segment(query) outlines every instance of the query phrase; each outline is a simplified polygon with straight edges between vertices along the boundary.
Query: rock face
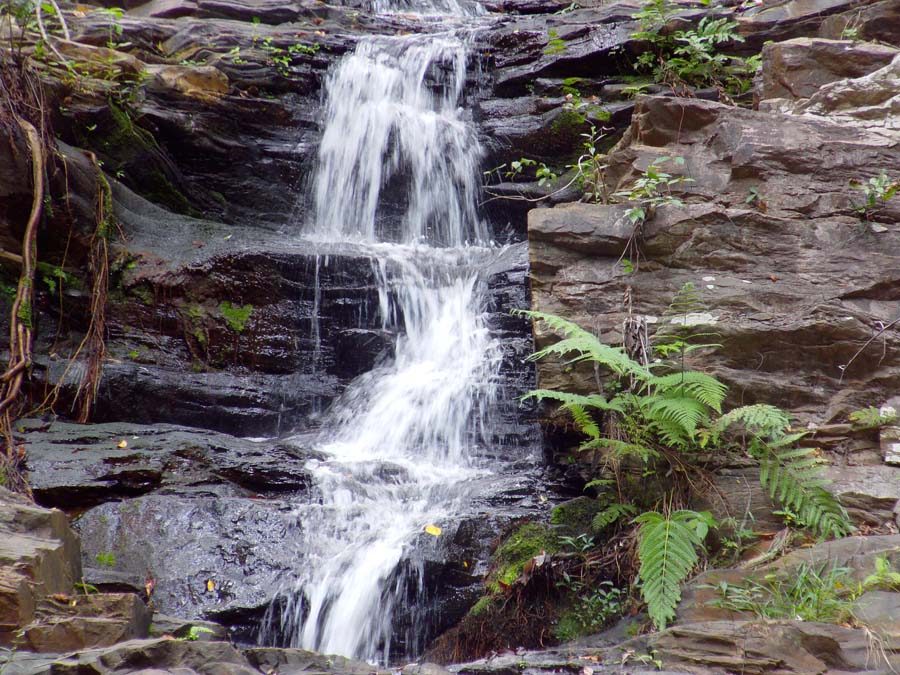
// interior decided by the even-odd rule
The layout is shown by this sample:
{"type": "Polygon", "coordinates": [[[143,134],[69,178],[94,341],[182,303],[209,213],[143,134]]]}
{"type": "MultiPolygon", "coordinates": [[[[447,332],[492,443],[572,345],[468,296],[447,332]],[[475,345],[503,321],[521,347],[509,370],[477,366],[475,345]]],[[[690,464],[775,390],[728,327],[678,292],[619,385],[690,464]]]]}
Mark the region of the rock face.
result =
{"type": "MultiPolygon", "coordinates": [[[[594,329],[605,340],[619,344],[628,294],[634,311],[652,326],[663,320],[672,297],[684,283],[692,283],[708,307],[708,321],[722,347],[704,359],[703,367],[729,384],[732,404],[771,403],[787,410],[833,453],[835,489],[858,522],[879,526],[894,522],[900,474],[883,463],[877,435],[839,426],[854,409],[885,404],[894,394],[900,363],[898,332],[879,329],[896,319],[895,291],[900,273],[900,200],[887,201],[868,211],[859,184],[900,163],[900,133],[892,129],[891,103],[879,94],[868,102],[863,94],[828,111],[812,102],[836,99],[829,92],[866,90],[865,82],[888,82],[897,61],[893,47],[814,39],[796,39],[764,49],[760,96],[790,97],[762,101],[759,112],[702,100],[655,97],[639,98],[630,128],[608,158],[607,176],[609,192],[624,190],[656,157],[684,158],[683,169],[671,162],[664,166],[691,179],[681,191],[684,207],[664,206],[635,233],[621,205],[571,204],[529,213],[534,308],[558,314],[594,329]],[[623,255],[634,259],[637,270],[631,274],[618,262],[623,255]]],[[[561,373],[553,363],[540,363],[541,386],[591,389],[592,377],[561,373]]],[[[731,515],[747,508],[732,499],[731,515]]],[[[755,512],[763,517],[768,508],[763,498],[755,512]]],[[[750,503],[759,499],[751,488],[750,503]]]]}
{"type": "Polygon", "coordinates": [[[60,511],[41,508],[0,487],[0,554],[3,564],[0,570],[0,645],[22,651],[49,652],[107,646],[137,637],[147,637],[151,613],[144,602],[135,594],[74,594],[75,583],[83,581],[79,540],[69,527],[66,516],[60,511]]]}
{"type": "MultiPolygon", "coordinates": [[[[155,607],[179,616],[156,628],[185,638],[201,616],[218,619],[248,640],[295,557],[288,536],[292,500],[308,488],[305,440],[251,441],[238,436],[282,436],[298,428],[314,433],[322,412],[352,379],[392,353],[396,337],[381,326],[374,260],[359,247],[300,243],[295,234],[310,215],[306,189],[316,157],[324,77],[361,34],[400,34],[416,28],[409,16],[374,16],[367,3],[258,0],[129,0],[121,20],[97,7],[64,8],[78,43],[58,41],[90,82],[75,92],[62,80],[50,85],[65,169],[49,179],[74,198],[54,203],[40,242],[41,259],[85,270],[98,196],[94,152],[109,176],[113,208],[124,236],[113,245],[104,375],[91,427],[35,420],[20,424],[38,502],[77,510],[83,558],[59,515],[22,504],[8,510],[8,523],[30,522],[40,534],[11,536],[0,594],[7,640],[18,626],[31,650],[100,648],[76,656],[33,658],[17,655],[12,672],[134,672],[153,667],[191,672],[323,672],[335,665],[305,652],[250,650],[162,639],[107,645],[147,633],[146,613],[138,596],[150,582],[155,607]],[[104,590],[133,591],[55,607],[81,577],[104,590]],[[126,84],[115,107],[108,98],[126,84]]],[[[582,3],[505,0],[488,3],[490,28],[474,34],[466,101],[487,150],[484,170],[524,155],[562,170],[577,160],[590,127],[608,127],[604,148],[620,139],[605,169],[609,192],[626,188],[656,156],[684,157],[685,207],[661,208],[638,235],[633,275],[617,263],[634,235],[623,205],[568,204],[529,212],[530,267],[521,242],[482,275],[492,294],[486,311],[491,331],[504,338],[503,400],[491,437],[496,456],[536,441],[532,410],[519,408],[515,397],[533,383],[523,359],[533,346],[525,324],[507,310],[532,305],[588,325],[609,341],[619,341],[626,290],[636,313],[658,321],[681,284],[692,281],[702,292],[724,347],[706,365],[731,386],[733,401],[777,403],[809,425],[830,455],[836,490],[858,523],[885,529],[900,519],[899,468],[885,468],[876,433],[834,428],[853,409],[883,403],[894,395],[900,369],[898,333],[892,329],[900,279],[900,199],[867,210],[855,185],[900,165],[897,119],[900,16],[896,0],[802,0],[716,7],[717,15],[737,19],[747,56],[764,47],[758,111],[711,102],[712,91],[681,99],[655,84],[637,101],[626,95],[628,62],[645,47],[632,38],[640,2],[582,3]]],[[[743,619],[728,625],[705,617],[602,657],[632,673],[626,650],[656,651],[676,668],[719,671],[741,664],[760,673],[863,669],[861,631],[788,622],[767,628],[743,619]]],[[[490,479],[469,514],[407,562],[427,569],[429,607],[400,614],[397,641],[428,638],[460,617],[476,597],[494,533],[515,518],[543,512],[535,498],[544,484],[536,473],[526,480],[490,479]]],[[[38,343],[31,392],[39,402],[50,384],[61,382],[56,410],[69,409],[80,375],[64,358],[81,342],[91,313],[88,292],[72,284],[59,297],[42,287],[36,308],[38,343]]],[[[0,248],[14,251],[30,189],[22,151],[0,151],[0,248]]],[[[598,646],[464,666],[464,672],[594,671],[598,646]]],[[[718,513],[768,512],[750,465],[720,466],[718,513]]],[[[494,200],[483,208],[498,241],[520,242],[530,202],[494,200]]],[[[494,188],[499,196],[548,197],[540,206],[578,199],[578,190],[508,182],[494,188]]],[[[589,389],[594,379],[543,364],[541,386],[589,389]]],[[[877,621],[893,615],[893,599],[871,594],[859,606],[877,621]]],[[[710,10],[680,1],[671,31],[710,10]]],[[[340,672],[369,672],[363,664],[338,662],[340,672]]],[[[773,531],[780,523],[759,517],[759,528],[773,531]]]]}

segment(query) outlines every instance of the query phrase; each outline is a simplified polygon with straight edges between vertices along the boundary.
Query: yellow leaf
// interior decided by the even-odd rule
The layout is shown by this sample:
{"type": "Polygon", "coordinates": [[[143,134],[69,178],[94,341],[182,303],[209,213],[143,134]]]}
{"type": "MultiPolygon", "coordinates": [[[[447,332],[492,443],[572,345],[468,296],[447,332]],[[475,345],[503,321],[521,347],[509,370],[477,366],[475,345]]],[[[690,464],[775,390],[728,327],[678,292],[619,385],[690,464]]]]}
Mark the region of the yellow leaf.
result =
{"type": "Polygon", "coordinates": [[[118,448],[122,449],[127,448],[128,444],[126,440],[122,439],[117,445],[118,448]]]}
{"type": "Polygon", "coordinates": [[[215,589],[215,583],[212,579],[208,579],[206,583],[207,591],[212,593],[215,589]]]}
{"type": "Polygon", "coordinates": [[[430,525],[425,526],[424,531],[427,533],[436,537],[441,535],[442,529],[438,526],[432,524],[428,524],[430,525]]]}

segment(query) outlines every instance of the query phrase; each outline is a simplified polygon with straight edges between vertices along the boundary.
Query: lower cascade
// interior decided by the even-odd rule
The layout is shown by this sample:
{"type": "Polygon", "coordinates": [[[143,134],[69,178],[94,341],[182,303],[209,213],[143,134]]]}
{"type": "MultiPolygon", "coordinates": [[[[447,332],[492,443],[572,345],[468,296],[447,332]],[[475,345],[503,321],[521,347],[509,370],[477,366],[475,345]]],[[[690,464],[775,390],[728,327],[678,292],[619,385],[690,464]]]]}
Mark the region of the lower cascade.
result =
{"type": "Polygon", "coordinates": [[[392,655],[414,656],[423,646],[420,628],[412,625],[401,646],[392,645],[394,613],[401,604],[412,612],[423,594],[423,563],[414,553],[418,544],[440,535],[441,528],[465,512],[477,479],[498,470],[487,466],[487,430],[496,399],[502,347],[485,322],[487,282],[481,273],[502,251],[487,243],[487,229],[476,213],[480,148],[476,133],[460,109],[466,75],[467,47],[461,38],[445,35],[364,39],[329,78],[325,122],[316,178],[315,215],[308,234],[318,240],[359,243],[371,258],[379,288],[379,310],[383,328],[399,333],[393,356],[355,380],[325,417],[315,446],[321,456],[307,464],[315,483],[310,500],[296,507],[296,532],[308,557],[279,611],[270,616],[262,640],[387,663],[392,655]]]}

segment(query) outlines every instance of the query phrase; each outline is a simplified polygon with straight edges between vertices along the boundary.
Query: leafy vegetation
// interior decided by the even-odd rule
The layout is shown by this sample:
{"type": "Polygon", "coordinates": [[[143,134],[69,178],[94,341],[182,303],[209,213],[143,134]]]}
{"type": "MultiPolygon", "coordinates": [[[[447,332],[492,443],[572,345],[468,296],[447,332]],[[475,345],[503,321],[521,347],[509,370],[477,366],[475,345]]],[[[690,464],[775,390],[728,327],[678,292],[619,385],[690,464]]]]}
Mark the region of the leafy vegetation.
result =
{"type": "Polygon", "coordinates": [[[851,182],[851,186],[863,193],[864,203],[853,206],[855,211],[862,220],[869,221],[873,220],[876,216],[886,205],[892,199],[900,192],[900,181],[890,179],[883,169],[880,174],[865,181],[857,181],[851,182]]]}
{"type": "Polygon", "coordinates": [[[640,29],[632,37],[649,43],[650,48],[641,54],[637,62],[638,69],[650,72],[655,82],[666,83],[676,88],[685,86],[702,87],[713,86],[732,95],[742,94],[750,89],[752,76],[760,66],[760,56],[745,58],[728,55],[719,51],[725,45],[743,42],[744,38],[736,32],[737,22],[724,18],[703,17],[694,29],[666,32],[666,27],[677,11],[677,6],[669,0],[647,0],[635,17],[640,23],[640,29]]]}
{"type": "Polygon", "coordinates": [[[720,596],[711,602],[712,605],[737,612],[748,612],[765,619],[799,619],[805,621],[840,623],[847,621],[851,615],[852,604],[857,594],[853,592],[855,586],[847,568],[830,565],[815,566],[804,564],[786,574],[767,574],[762,581],[750,580],[742,584],[734,585],[723,582],[714,587],[720,596]]]}
{"type": "Polygon", "coordinates": [[[245,329],[254,308],[253,305],[247,304],[241,306],[235,305],[228,301],[223,301],[218,308],[220,313],[225,320],[230,329],[236,333],[242,333],[245,329]]]}
{"type": "Polygon", "coordinates": [[[588,485],[598,490],[602,507],[592,520],[595,531],[638,524],[638,582],[653,623],[661,629],[669,622],[680,597],[680,585],[697,563],[707,532],[717,524],[708,513],[691,511],[676,505],[686,503],[693,488],[691,474],[698,471],[698,456],[703,452],[744,452],[759,462],[761,483],[775,502],[797,514],[797,523],[821,537],[845,535],[851,529],[847,515],[835,497],[826,489],[821,473],[822,461],[815,448],[799,445],[805,434],[792,432],[787,414],[772,405],[758,404],[723,410],[727,386],[709,374],[686,368],[686,354],[715,346],[713,333],[688,318],[704,315],[696,311],[698,300],[693,287],[683,288],[666,314],[674,327],[658,332],[657,358],[636,360],[622,348],[605,344],[579,325],[551,314],[524,311],[520,313],[544,324],[563,338],[531,355],[536,360],[552,356],[564,358],[571,367],[586,362],[605,375],[600,392],[584,394],[546,389],[533,390],[526,397],[557,403],[585,438],[578,450],[594,453],[600,467],[599,476],[588,485]],[[645,486],[642,495],[622,484],[622,466],[638,471],[645,486]],[[656,496],[648,497],[645,480],[669,476],[656,496]]]}

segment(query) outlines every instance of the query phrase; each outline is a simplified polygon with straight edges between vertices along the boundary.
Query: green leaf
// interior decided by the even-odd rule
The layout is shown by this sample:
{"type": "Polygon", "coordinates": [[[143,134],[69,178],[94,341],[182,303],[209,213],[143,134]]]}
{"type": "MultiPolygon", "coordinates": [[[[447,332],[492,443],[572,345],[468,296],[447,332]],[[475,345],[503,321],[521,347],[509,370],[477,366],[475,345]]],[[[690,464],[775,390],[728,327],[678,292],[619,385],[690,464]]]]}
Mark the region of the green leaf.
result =
{"type": "Polygon", "coordinates": [[[638,533],[638,555],[640,566],[638,574],[642,595],[648,607],[648,613],[657,629],[662,630],[675,616],[675,608],[681,598],[681,584],[698,562],[697,548],[701,547],[707,531],[714,522],[708,513],[699,513],[688,510],[679,510],[667,517],[657,512],[645,512],[633,520],[641,526],[638,533]]]}

